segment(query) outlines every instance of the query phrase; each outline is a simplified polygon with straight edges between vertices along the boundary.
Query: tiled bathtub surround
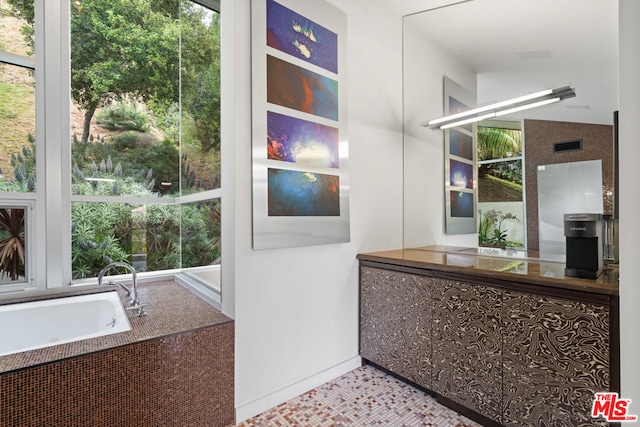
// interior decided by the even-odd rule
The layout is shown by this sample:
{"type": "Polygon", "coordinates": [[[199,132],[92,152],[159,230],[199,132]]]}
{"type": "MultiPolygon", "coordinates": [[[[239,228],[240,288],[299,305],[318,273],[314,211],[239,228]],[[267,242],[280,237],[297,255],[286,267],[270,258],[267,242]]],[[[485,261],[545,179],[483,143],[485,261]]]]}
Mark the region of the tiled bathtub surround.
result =
{"type": "Polygon", "coordinates": [[[369,365],[366,365],[242,423],[237,427],[343,427],[366,426],[405,427],[432,426],[437,427],[476,427],[478,424],[439,404],[429,395],[369,365]]]}
{"type": "Polygon", "coordinates": [[[148,316],[136,317],[130,312],[132,331],[1,357],[0,366],[3,372],[0,376],[0,427],[53,426],[216,426],[225,427],[234,423],[234,322],[174,281],[169,281],[139,286],[141,302],[147,305],[148,316]]]}
{"type": "MultiPolygon", "coordinates": [[[[137,317],[132,311],[128,311],[129,320],[132,327],[131,331],[31,351],[0,357],[0,373],[85,354],[118,346],[224,323],[232,320],[174,281],[165,281],[137,285],[141,303],[146,305],[147,316],[137,317]]],[[[66,292],[54,291],[31,297],[0,299],[0,304],[11,303],[44,298],[59,297],[102,291],[114,291],[110,285],[97,288],[78,287],[66,292]]],[[[123,291],[118,290],[126,308],[128,305],[123,291]]]]}

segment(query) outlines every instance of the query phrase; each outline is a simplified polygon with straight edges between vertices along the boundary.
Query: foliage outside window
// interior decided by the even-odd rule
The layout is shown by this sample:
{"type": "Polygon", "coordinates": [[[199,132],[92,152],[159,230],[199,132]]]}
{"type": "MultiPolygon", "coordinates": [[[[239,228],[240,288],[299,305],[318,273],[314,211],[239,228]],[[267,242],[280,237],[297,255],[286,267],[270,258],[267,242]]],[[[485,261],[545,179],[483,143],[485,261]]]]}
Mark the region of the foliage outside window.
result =
{"type": "MultiPolygon", "coordinates": [[[[133,262],[139,271],[154,271],[215,264],[220,262],[220,40],[219,13],[188,0],[83,0],[70,2],[71,129],[69,142],[72,163],[61,167],[71,175],[71,259],[74,278],[95,277],[100,268],[110,261],[133,262]]],[[[0,72],[0,127],[7,130],[0,139],[0,192],[35,192],[37,185],[36,179],[35,84],[32,70],[2,63],[0,72]]],[[[0,38],[0,51],[11,45],[21,45],[20,55],[32,55],[35,45],[34,0],[0,0],[0,24],[11,29],[0,38]]]]}

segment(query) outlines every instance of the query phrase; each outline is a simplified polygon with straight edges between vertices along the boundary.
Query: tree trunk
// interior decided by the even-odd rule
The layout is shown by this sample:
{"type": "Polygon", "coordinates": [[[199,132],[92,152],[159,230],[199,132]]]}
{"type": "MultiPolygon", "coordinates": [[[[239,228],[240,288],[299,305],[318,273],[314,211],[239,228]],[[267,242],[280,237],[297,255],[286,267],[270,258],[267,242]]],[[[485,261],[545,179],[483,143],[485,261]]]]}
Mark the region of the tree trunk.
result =
{"type": "Polygon", "coordinates": [[[91,121],[96,110],[99,102],[96,102],[91,104],[85,113],[83,125],[83,131],[82,135],[81,142],[85,143],[89,140],[90,132],[91,121]]]}

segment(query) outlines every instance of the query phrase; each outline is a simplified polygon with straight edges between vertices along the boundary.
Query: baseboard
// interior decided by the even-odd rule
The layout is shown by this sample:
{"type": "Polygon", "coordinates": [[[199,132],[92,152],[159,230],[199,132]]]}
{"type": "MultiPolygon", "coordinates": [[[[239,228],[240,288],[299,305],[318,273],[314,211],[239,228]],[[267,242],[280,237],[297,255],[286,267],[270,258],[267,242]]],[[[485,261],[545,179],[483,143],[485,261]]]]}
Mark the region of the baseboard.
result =
{"type": "Polygon", "coordinates": [[[329,368],[314,375],[269,394],[242,405],[236,407],[236,422],[240,423],[278,405],[330,381],[355,369],[363,365],[360,355],[329,368]]]}

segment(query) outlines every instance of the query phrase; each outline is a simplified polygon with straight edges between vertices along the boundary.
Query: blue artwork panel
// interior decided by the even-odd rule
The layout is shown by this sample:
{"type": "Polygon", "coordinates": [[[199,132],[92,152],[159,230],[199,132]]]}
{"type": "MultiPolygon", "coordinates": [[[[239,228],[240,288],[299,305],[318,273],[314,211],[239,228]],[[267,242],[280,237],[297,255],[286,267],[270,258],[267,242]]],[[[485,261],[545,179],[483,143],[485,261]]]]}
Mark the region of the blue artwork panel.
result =
{"type": "Polygon", "coordinates": [[[336,128],[268,111],[267,116],[267,150],[269,159],[320,167],[339,168],[339,132],[336,128]]]}
{"type": "Polygon", "coordinates": [[[473,189],[473,165],[465,163],[450,159],[450,186],[457,188],[464,188],[473,189]]]}
{"type": "MultiPolygon", "coordinates": [[[[448,115],[451,115],[459,113],[470,110],[470,107],[469,107],[455,98],[449,96],[449,111],[448,115]]],[[[472,130],[472,124],[461,125],[460,127],[465,129],[471,132],[472,130]]]]}
{"type": "Polygon", "coordinates": [[[450,154],[455,156],[462,157],[471,161],[473,160],[473,143],[472,136],[459,131],[453,128],[449,129],[449,140],[450,154]]]}
{"type": "Polygon", "coordinates": [[[338,121],[338,82],[334,80],[269,55],[267,55],[267,101],[274,104],[323,117],[334,121],[338,121]]]}
{"type": "Polygon", "coordinates": [[[267,45],[330,71],[337,74],[338,70],[338,55],[337,34],[272,0],[267,0],[267,45]]]}
{"type": "Polygon", "coordinates": [[[339,176],[314,173],[268,168],[268,216],[340,216],[339,183],[339,176]]]}
{"type": "Polygon", "coordinates": [[[451,217],[466,217],[471,218],[474,216],[473,199],[473,193],[462,192],[454,191],[450,191],[451,217]]]}

